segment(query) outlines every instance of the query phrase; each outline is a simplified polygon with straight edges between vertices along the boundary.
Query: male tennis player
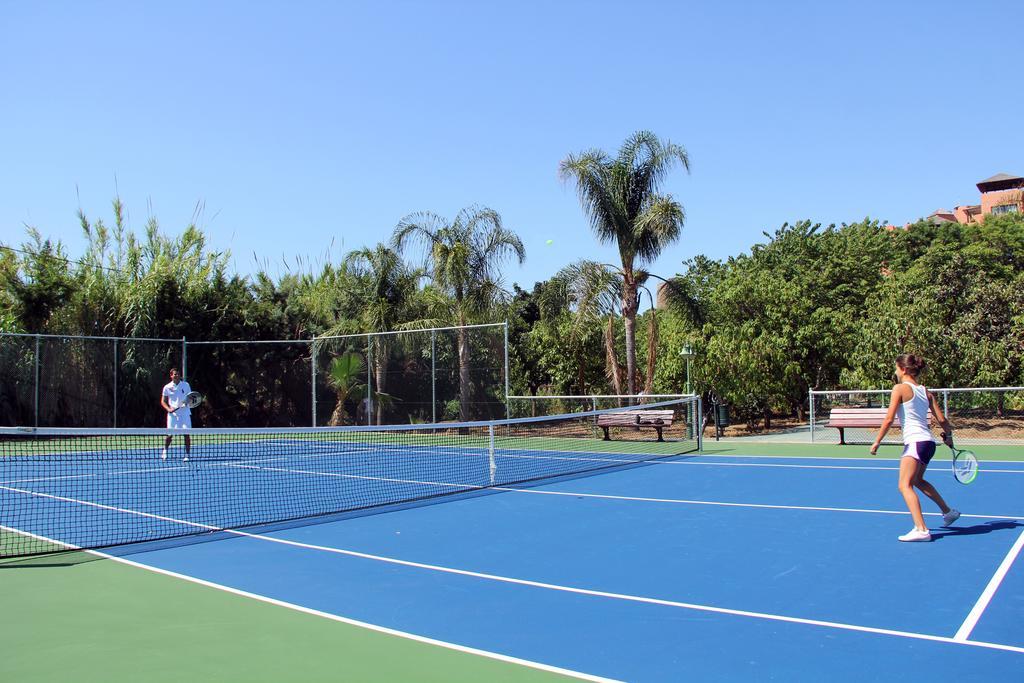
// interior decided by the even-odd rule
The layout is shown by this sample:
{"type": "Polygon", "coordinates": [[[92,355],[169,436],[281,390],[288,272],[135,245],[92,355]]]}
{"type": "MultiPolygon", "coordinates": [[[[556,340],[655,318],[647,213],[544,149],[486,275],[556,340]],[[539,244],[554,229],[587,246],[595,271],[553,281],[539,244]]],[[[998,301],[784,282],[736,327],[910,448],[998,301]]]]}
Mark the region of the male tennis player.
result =
{"type": "Polygon", "coordinates": [[[915,527],[907,533],[898,537],[898,541],[909,542],[931,541],[932,537],[922,515],[920,500],[914,490],[915,486],[938,505],[942,513],[943,526],[949,526],[959,518],[960,514],[957,510],[950,508],[934,486],[923,478],[926,469],[937,449],[928,421],[929,407],[937,422],[944,428],[943,439],[951,447],[953,429],[934,395],[918,382],[919,375],[924,371],[926,364],[922,358],[913,354],[903,354],[895,359],[895,372],[898,382],[892,389],[889,409],[869,452],[875,455],[884,437],[898,414],[903,435],[904,449],[900,462],[898,487],[912,516],[915,527]]]}
{"type": "MultiPolygon", "coordinates": [[[[191,430],[191,410],[186,402],[187,395],[191,392],[191,388],[187,382],[183,380],[177,368],[170,368],[170,382],[163,387],[161,398],[161,405],[167,413],[167,428],[174,430],[191,430]]],[[[185,446],[185,452],[184,461],[188,461],[191,448],[190,436],[186,431],[183,435],[185,446]]],[[[167,435],[161,454],[161,460],[167,459],[167,449],[171,446],[173,435],[167,435]]]]}

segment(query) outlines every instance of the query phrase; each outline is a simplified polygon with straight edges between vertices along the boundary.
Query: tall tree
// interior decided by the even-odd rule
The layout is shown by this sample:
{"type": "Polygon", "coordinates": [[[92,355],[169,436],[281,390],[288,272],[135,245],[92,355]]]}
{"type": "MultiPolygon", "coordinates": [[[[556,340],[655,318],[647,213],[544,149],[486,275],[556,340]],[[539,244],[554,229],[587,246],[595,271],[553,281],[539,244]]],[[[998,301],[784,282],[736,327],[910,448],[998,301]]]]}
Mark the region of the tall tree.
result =
{"type": "Polygon", "coordinates": [[[569,329],[569,340],[572,347],[577,350],[579,388],[582,395],[588,393],[584,378],[584,359],[578,355],[583,353],[584,346],[581,342],[594,326],[603,326],[606,369],[606,374],[615,394],[622,394],[621,370],[615,348],[615,319],[622,297],[623,279],[617,271],[592,261],[582,260],[560,270],[551,281],[565,298],[573,313],[572,324],[569,329]]]}
{"type": "MultiPolygon", "coordinates": [[[[349,253],[345,260],[356,276],[362,305],[358,320],[363,332],[385,332],[397,329],[410,318],[410,308],[416,294],[418,282],[422,272],[408,267],[396,252],[379,243],[375,248],[365,248],[349,253]]],[[[392,337],[377,335],[370,339],[371,361],[374,367],[377,395],[386,394],[387,365],[392,337]]],[[[383,424],[383,411],[379,405],[376,416],[377,424],[383,424]]]]}
{"type": "Polygon", "coordinates": [[[451,221],[430,212],[421,212],[407,216],[397,225],[392,238],[393,248],[400,253],[419,247],[424,257],[426,271],[436,291],[444,296],[435,298],[435,309],[450,323],[460,327],[457,334],[459,368],[460,420],[468,420],[472,389],[470,370],[469,335],[463,326],[479,320],[509,296],[503,287],[500,267],[511,257],[521,264],[525,259],[525,249],[517,234],[503,226],[500,215],[492,209],[473,206],[464,209],[451,221]]]}
{"type": "Polygon", "coordinates": [[[657,258],[664,248],[678,239],[685,220],[684,208],[671,195],[659,193],[663,180],[678,161],[689,172],[689,157],[684,147],[667,141],[663,142],[651,131],[639,131],[625,141],[614,159],[602,150],[594,149],[570,155],[561,162],[559,172],[563,181],[571,180],[575,183],[581,203],[599,240],[616,246],[621,260],[622,292],[622,310],[625,332],[628,393],[636,394],[636,371],[635,324],[640,302],[640,289],[649,274],[641,267],[657,258]]]}

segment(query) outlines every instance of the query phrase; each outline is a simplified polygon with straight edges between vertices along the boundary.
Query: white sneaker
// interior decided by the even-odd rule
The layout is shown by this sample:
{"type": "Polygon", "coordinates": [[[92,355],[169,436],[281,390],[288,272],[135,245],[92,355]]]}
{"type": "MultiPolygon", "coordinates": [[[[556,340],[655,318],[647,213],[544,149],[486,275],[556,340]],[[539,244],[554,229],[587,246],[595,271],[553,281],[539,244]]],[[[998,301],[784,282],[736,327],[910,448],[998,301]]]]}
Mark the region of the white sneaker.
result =
{"type": "Polygon", "coordinates": [[[927,529],[921,530],[914,528],[906,534],[899,536],[897,540],[904,542],[922,542],[931,541],[931,534],[927,529]]]}
{"type": "Polygon", "coordinates": [[[188,456],[187,452],[183,458],[183,462],[188,462],[189,460],[189,454],[188,456]]]}
{"type": "Polygon", "coordinates": [[[961,513],[955,509],[951,509],[942,515],[943,526],[950,526],[959,518],[961,513]]]}
{"type": "Polygon", "coordinates": [[[167,456],[167,451],[168,450],[164,449],[161,452],[160,459],[162,460],[166,460],[167,456]]]}

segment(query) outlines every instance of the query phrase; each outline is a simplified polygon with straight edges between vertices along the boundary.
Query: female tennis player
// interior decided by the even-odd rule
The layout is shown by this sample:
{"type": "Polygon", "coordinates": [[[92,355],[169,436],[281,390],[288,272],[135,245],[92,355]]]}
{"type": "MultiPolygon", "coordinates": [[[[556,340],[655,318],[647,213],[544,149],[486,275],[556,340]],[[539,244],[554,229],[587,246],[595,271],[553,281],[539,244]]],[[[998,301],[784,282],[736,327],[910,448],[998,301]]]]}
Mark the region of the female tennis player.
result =
{"type": "Polygon", "coordinates": [[[934,486],[922,478],[924,473],[937,448],[928,423],[929,405],[936,421],[944,428],[943,438],[947,445],[952,445],[952,427],[942,410],[935,396],[917,381],[926,366],[924,359],[912,354],[903,354],[895,359],[895,373],[899,383],[892,388],[889,410],[869,451],[874,455],[898,413],[902,429],[904,448],[900,462],[899,489],[912,516],[915,527],[907,533],[898,537],[899,541],[910,542],[931,541],[931,535],[924,521],[919,498],[914,490],[915,486],[939,506],[943,516],[943,526],[949,526],[961,516],[958,511],[949,507],[934,486]]]}
{"type": "MultiPolygon", "coordinates": [[[[167,413],[167,429],[180,430],[184,431],[185,454],[183,460],[188,461],[191,449],[191,440],[187,430],[191,429],[191,410],[185,399],[192,390],[187,382],[183,380],[177,368],[170,368],[170,382],[163,387],[161,398],[161,405],[167,413]]],[[[161,459],[167,459],[167,451],[172,442],[172,435],[167,435],[161,454],[161,459]]]]}

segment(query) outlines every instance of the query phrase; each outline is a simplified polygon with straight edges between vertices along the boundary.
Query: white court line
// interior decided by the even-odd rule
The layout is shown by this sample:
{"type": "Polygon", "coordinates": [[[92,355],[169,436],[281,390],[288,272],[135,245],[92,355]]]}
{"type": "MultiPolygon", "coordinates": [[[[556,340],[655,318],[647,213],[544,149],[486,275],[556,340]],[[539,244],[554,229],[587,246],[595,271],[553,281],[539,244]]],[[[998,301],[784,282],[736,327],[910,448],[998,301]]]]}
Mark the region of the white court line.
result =
{"type": "MultiPolygon", "coordinates": [[[[750,467],[837,470],[863,470],[896,471],[899,467],[820,464],[812,465],[785,463],[757,463],[705,462],[690,460],[678,460],[652,459],[638,460],[623,458],[571,457],[572,451],[561,451],[566,456],[544,455],[530,455],[498,451],[495,457],[511,459],[602,463],[611,466],[621,464],[647,464],[663,466],[750,467]]],[[[201,455],[196,456],[196,464],[216,467],[233,466],[244,467],[246,463],[275,462],[292,459],[306,460],[320,458],[372,453],[372,450],[344,450],[320,453],[296,454],[284,454],[260,457],[239,457],[232,462],[214,461],[203,461],[201,455]]],[[[18,479],[0,482],[6,485],[43,481],[145,473],[159,473],[181,467],[161,467],[142,470],[129,470],[49,477],[18,479]]],[[[1024,469],[1000,469],[984,467],[985,474],[1024,474],[1024,469]]],[[[736,457],[793,459],[792,456],[770,456],[698,455],[694,457],[736,457]]],[[[380,450],[393,451],[400,455],[409,454],[411,449],[404,446],[383,446],[380,450]]],[[[482,448],[467,447],[460,450],[487,450],[482,448]]],[[[315,472],[293,471],[297,473],[318,474],[315,472]]],[[[463,454],[456,452],[444,454],[450,456],[463,454]]],[[[809,460],[826,460],[828,459],[808,457],[809,460]]],[[[667,454],[661,458],[680,457],[667,454]]],[[[425,454],[412,452],[417,458],[425,454]]],[[[428,446],[415,446],[420,449],[432,448],[428,446]]],[[[856,460],[859,458],[841,458],[845,460],[856,460]]],[[[863,460],[877,460],[869,457],[863,460]]],[[[280,469],[284,473],[290,470],[280,469]]],[[[579,455],[587,455],[584,451],[579,455]]],[[[474,458],[478,456],[465,455],[474,458]]]]}
{"type": "MultiPolygon", "coordinates": [[[[149,565],[95,550],[84,550],[83,552],[129,566],[192,583],[242,597],[383,634],[464,653],[562,675],[596,683],[622,683],[615,679],[606,678],[489,651],[452,643],[349,618],[243,590],[191,576],[149,565]]],[[[42,536],[25,532],[0,525],[0,529],[31,537],[42,541],[64,546],[71,550],[82,550],[75,546],[42,536]]]]}
{"type": "MultiPolygon", "coordinates": [[[[491,486],[381,477],[261,466],[237,463],[216,463],[217,466],[278,472],[288,474],[386,482],[457,489],[469,491],[491,490],[536,495],[549,495],[569,497],[656,503],[787,510],[902,515],[907,514],[905,510],[893,510],[771,504],[646,497],[547,490],[498,486],[491,486]]],[[[46,494],[0,485],[0,487],[19,493],[51,498],[68,502],[80,502],[75,499],[46,494]]],[[[960,517],[982,519],[1024,519],[1024,515],[986,515],[965,513],[960,517]]],[[[926,512],[925,516],[941,516],[940,513],[926,512]]],[[[167,521],[178,521],[171,518],[155,517],[167,521]]],[[[108,508],[116,511],[120,508],[108,508]]]]}
{"type": "Polygon", "coordinates": [[[954,640],[963,642],[967,640],[990,602],[996,591],[1024,545],[1024,531],[1022,531],[985,588],[978,600],[954,636],[954,640]]]}
{"type": "Polygon", "coordinates": [[[884,635],[1023,653],[1024,647],[965,639],[959,640],[949,637],[821,620],[684,602],[568,586],[411,561],[345,549],[306,543],[233,529],[219,528],[204,524],[86,501],[30,492],[24,492],[33,495],[78,503],[84,505],[169,521],[206,530],[213,530],[241,537],[305,549],[353,557],[402,566],[505,583],[539,588],[561,592],[614,599],[637,603],[672,607],[689,610],[824,627],[835,629],[884,635]]]}
{"type": "MultiPolygon", "coordinates": [[[[367,476],[309,470],[302,470],[235,464],[225,464],[225,466],[272,471],[283,473],[378,481],[470,490],[490,490],[539,495],[551,495],[580,498],[588,498],[645,502],[767,509],[862,513],[897,515],[907,515],[906,510],[889,510],[767,504],[645,497],[546,490],[497,486],[488,486],[367,476]]],[[[1024,519],[1024,515],[996,515],[962,514],[962,518],[993,519],[1024,519]]],[[[922,513],[932,516],[941,516],[941,513],[922,513]]]]}
{"type": "Polygon", "coordinates": [[[225,465],[244,469],[253,469],[293,474],[312,475],[339,478],[409,484],[469,490],[483,490],[493,488],[488,486],[478,485],[449,483],[392,478],[329,472],[322,472],[310,470],[300,470],[288,468],[280,468],[237,464],[225,465]]]}
{"type": "MultiPolygon", "coordinates": [[[[844,456],[785,455],[746,454],[740,453],[726,453],[694,452],[698,457],[721,458],[748,458],[771,459],[810,460],[822,460],[826,461],[843,460],[889,461],[896,462],[900,461],[900,456],[888,457],[882,455],[844,456]]],[[[1024,460],[1008,459],[988,460],[978,459],[983,462],[999,462],[1013,464],[1024,464],[1024,460]]],[[[950,459],[937,457],[932,461],[950,463],[950,459]]]]}
{"type": "MultiPolygon", "coordinates": [[[[473,491],[490,490],[537,495],[549,495],[569,497],[656,503],[787,510],[906,515],[906,510],[892,510],[770,504],[646,497],[547,490],[498,486],[491,486],[381,477],[288,468],[269,467],[236,463],[213,463],[217,466],[276,472],[290,474],[406,484],[473,491]]],[[[0,487],[14,492],[72,502],[80,502],[75,499],[10,487],[0,483],[0,487]]],[[[1024,519],[1024,515],[986,515],[965,513],[960,517],[980,519],[1024,519]]],[[[940,513],[926,512],[925,516],[941,516],[940,513]]],[[[168,517],[166,521],[179,522],[168,517]]],[[[115,511],[120,508],[108,508],[115,511]]]]}
{"type": "MultiPolygon", "coordinates": [[[[898,515],[908,515],[907,510],[862,509],[833,507],[766,504],[700,500],[626,496],[610,494],[598,494],[567,491],[558,491],[494,486],[489,488],[495,490],[538,495],[550,495],[581,498],[588,498],[676,504],[697,505],[767,509],[860,513],[898,515]]],[[[1024,519],[1024,515],[987,515],[962,513],[960,518],[997,519],[1024,519]]],[[[926,512],[922,514],[941,517],[941,513],[926,512]]]]}

